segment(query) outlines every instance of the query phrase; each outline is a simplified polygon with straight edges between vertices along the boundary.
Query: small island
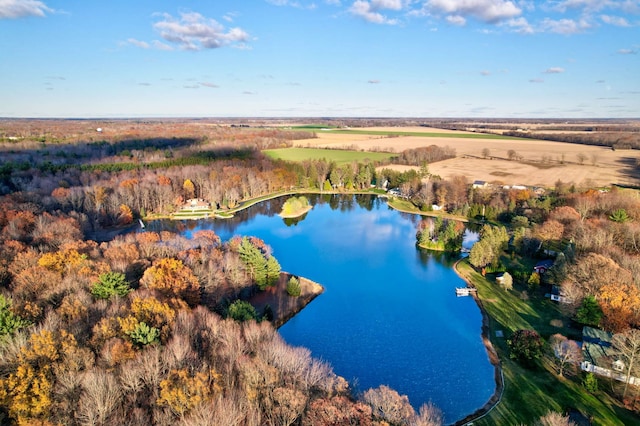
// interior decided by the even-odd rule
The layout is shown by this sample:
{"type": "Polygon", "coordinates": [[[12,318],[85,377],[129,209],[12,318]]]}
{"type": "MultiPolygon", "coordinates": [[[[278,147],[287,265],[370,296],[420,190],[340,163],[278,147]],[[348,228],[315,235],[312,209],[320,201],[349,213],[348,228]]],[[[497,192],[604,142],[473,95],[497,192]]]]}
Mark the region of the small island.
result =
{"type": "Polygon", "coordinates": [[[465,227],[463,223],[453,220],[449,220],[438,217],[433,218],[426,218],[420,224],[416,236],[418,246],[429,250],[452,252],[459,252],[462,247],[462,243],[465,227]]]}
{"type": "Polygon", "coordinates": [[[294,196],[285,201],[280,214],[280,217],[285,218],[296,218],[301,216],[307,213],[312,207],[308,199],[304,196],[300,196],[296,197],[294,196]]]}

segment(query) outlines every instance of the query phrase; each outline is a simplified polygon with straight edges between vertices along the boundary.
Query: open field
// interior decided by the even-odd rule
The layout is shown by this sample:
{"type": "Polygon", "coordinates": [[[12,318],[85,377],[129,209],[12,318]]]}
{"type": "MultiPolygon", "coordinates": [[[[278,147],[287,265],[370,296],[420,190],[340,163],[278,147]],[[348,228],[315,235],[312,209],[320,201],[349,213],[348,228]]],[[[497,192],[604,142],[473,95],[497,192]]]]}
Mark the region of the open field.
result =
{"type": "Polygon", "coordinates": [[[280,159],[288,161],[300,161],[318,159],[325,159],[329,161],[334,161],[338,164],[349,163],[355,161],[363,161],[367,159],[374,161],[385,160],[393,156],[393,154],[382,152],[373,152],[346,150],[332,150],[312,148],[285,148],[281,149],[275,149],[265,150],[262,152],[274,159],[280,159]]]}
{"type": "MultiPolygon", "coordinates": [[[[557,181],[603,185],[617,184],[630,185],[640,185],[640,179],[634,166],[635,162],[640,158],[640,152],[636,150],[614,150],[605,147],[526,139],[476,139],[461,137],[438,137],[402,136],[394,137],[360,134],[353,135],[328,132],[317,132],[317,138],[296,141],[294,145],[302,147],[336,148],[399,152],[403,150],[431,145],[448,146],[456,150],[457,157],[428,165],[431,173],[447,178],[457,175],[464,175],[470,180],[480,180],[510,184],[553,186],[557,181]],[[514,150],[522,158],[521,162],[508,160],[508,150],[514,150]],[[485,159],[482,154],[485,149],[489,149],[489,156],[485,159]]],[[[422,127],[359,129],[382,131],[388,130],[413,132],[419,131],[432,133],[432,129],[422,127]]],[[[439,132],[453,134],[462,132],[434,129],[433,133],[439,132]]]]}

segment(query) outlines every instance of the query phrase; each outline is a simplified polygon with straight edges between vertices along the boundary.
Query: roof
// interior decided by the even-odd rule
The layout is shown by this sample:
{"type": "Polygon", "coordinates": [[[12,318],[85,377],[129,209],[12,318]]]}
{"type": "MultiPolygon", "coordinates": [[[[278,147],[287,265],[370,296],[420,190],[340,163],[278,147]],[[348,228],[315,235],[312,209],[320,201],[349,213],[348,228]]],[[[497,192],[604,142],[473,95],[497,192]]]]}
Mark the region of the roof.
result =
{"type": "Polygon", "coordinates": [[[612,354],[611,343],[612,333],[591,327],[585,326],[583,329],[583,341],[582,348],[584,359],[599,367],[610,368],[609,362],[612,354]]]}
{"type": "Polygon", "coordinates": [[[609,347],[611,346],[612,334],[603,330],[587,326],[584,325],[582,335],[583,333],[583,341],[609,347]]]}
{"type": "Polygon", "coordinates": [[[548,268],[552,266],[554,262],[550,259],[545,259],[547,260],[543,260],[537,263],[534,268],[539,268],[543,267],[544,268],[548,268]]]}

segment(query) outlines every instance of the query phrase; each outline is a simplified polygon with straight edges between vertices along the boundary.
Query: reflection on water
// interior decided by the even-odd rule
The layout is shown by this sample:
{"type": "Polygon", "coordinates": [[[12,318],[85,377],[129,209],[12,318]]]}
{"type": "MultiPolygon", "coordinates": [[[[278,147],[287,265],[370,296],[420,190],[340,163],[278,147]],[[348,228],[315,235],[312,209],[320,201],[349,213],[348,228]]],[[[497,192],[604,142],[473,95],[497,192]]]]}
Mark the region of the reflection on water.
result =
{"type": "MultiPolygon", "coordinates": [[[[486,402],[494,390],[493,370],[481,340],[481,313],[472,298],[455,296],[454,287],[465,285],[450,267],[457,258],[416,248],[415,234],[421,217],[391,210],[384,200],[370,195],[344,196],[324,194],[307,196],[314,208],[295,223],[288,223],[278,216],[285,198],[268,201],[247,209],[229,220],[206,220],[181,224],[173,222],[152,223],[148,228],[181,229],[186,236],[199,229],[213,229],[224,241],[234,235],[255,235],[270,244],[284,271],[307,277],[324,285],[327,290],[279,330],[290,344],[308,347],[314,355],[331,363],[337,373],[352,381],[360,391],[386,384],[408,396],[416,409],[424,402],[432,401],[444,411],[446,422],[452,422],[474,411],[486,402]]],[[[469,233],[468,240],[476,234],[469,233]]]]}

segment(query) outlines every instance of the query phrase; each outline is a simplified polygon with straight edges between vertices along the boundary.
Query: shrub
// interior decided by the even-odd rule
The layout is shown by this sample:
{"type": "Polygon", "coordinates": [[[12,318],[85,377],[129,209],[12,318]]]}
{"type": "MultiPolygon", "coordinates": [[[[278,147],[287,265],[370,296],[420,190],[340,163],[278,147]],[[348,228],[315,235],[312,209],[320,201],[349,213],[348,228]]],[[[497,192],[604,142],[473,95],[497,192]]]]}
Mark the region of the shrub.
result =
{"type": "Polygon", "coordinates": [[[18,329],[28,326],[29,322],[14,314],[11,308],[11,300],[6,298],[2,295],[0,295],[0,342],[5,337],[13,334],[18,329]]]}
{"type": "Polygon", "coordinates": [[[587,373],[582,383],[583,387],[589,392],[593,394],[594,393],[598,391],[598,381],[596,376],[592,373],[587,373]]]}
{"type": "Polygon", "coordinates": [[[292,276],[289,280],[286,287],[286,290],[289,295],[293,297],[297,297],[301,295],[301,287],[298,278],[292,276]]]}
{"type": "Polygon", "coordinates": [[[134,344],[138,346],[144,346],[155,343],[159,342],[160,332],[157,328],[151,327],[144,322],[139,322],[132,331],[128,334],[134,344]]]}
{"type": "Polygon", "coordinates": [[[527,365],[532,365],[536,360],[540,358],[543,352],[544,343],[537,331],[522,329],[517,331],[513,334],[512,338],[507,341],[510,351],[510,358],[517,360],[527,365]]]}
{"type": "Polygon", "coordinates": [[[255,308],[248,302],[240,300],[236,300],[229,306],[228,311],[228,316],[236,321],[242,322],[258,318],[255,308]]]}

